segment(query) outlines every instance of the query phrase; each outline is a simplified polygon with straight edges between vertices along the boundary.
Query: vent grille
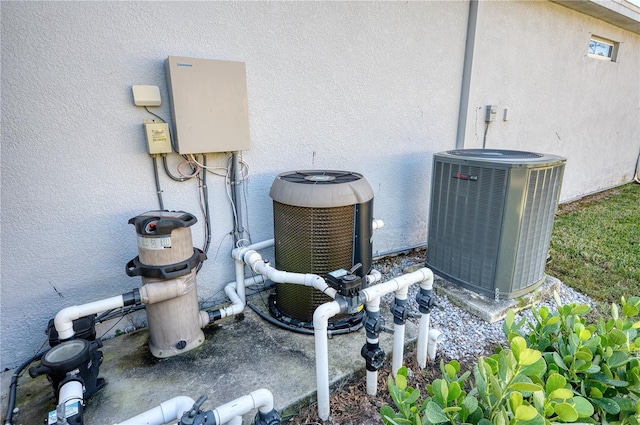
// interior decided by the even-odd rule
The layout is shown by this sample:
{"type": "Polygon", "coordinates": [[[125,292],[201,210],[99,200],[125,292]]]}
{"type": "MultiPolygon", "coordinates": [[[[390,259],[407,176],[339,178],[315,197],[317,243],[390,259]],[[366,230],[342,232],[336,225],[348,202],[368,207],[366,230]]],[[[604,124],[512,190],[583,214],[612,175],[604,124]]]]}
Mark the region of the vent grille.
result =
{"type": "Polygon", "coordinates": [[[492,297],[513,298],[532,290],[544,281],[544,272],[555,212],[557,207],[566,159],[557,156],[516,151],[486,150],[473,149],[436,153],[434,159],[426,265],[437,274],[476,292],[492,297]]]}
{"type": "Polygon", "coordinates": [[[559,197],[559,189],[564,167],[549,168],[532,170],[530,174],[525,205],[523,213],[521,231],[518,244],[514,275],[514,290],[523,289],[526,282],[534,282],[543,278],[547,255],[547,251],[550,241],[557,201],[559,197]]]}
{"type": "Polygon", "coordinates": [[[506,181],[506,171],[501,169],[491,169],[453,163],[437,162],[435,166],[435,175],[433,189],[434,199],[432,200],[429,230],[429,243],[427,253],[427,264],[447,271],[463,280],[491,291],[495,280],[496,260],[498,252],[506,181]],[[477,180],[464,180],[451,177],[457,174],[477,176],[477,180]]]}
{"type": "MultiPolygon", "coordinates": [[[[276,265],[278,269],[292,272],[317,274],[324,277],[331,271],[342,268],[349,269],[352,265],[354,254],[354,231],[355,209],[353,205],[329,208],[309,208],[287,205],[274,201],[274,233],[276,237],[275,251],[276,265]]],[[[312,322],[314,310],[320,305],[332,299],[311,287],[289,284],[277,284],[276,293],[276,303],[281,312],[302,322],[312,322]]],[[[333,321],[340,320],[344,315],[334,317],[333,321]]]]}

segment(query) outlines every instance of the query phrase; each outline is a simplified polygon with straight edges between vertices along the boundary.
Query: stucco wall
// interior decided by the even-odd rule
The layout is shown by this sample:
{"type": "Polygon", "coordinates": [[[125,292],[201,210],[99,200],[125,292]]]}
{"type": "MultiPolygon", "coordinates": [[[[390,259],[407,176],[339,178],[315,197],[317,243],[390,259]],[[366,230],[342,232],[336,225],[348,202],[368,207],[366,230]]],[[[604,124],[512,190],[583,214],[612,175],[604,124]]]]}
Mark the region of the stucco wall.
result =
{"type": "MultiPolygon", "coordinates": [[[[468,3],[444,2],[343,3],[215,2],[2,2],[2,212],[1,367],[13,367],[44,345],[46,321],[62,308],[120,294],[139,285],[139,279],[125,276],[125,263],[137,254],[135,231],[126,220],[158,206],[150,160],[143,141],[142,120],[152,116],[132,105],[131,84],[160,85],[163,99],[167,100],[163,61],[171,55],[246,61],[252,149],[242,155],[251,168],[247,190],[249,227],[254,241],[272,238],[270,184],[278,173],[295,169],[345,169],[364,173],[375,191],[374,215],[387,223],[374,236],[374,251],[386,251],[425,242],[432,153],[454,147],[468,3]]],[[[200,298],[223,300],[222,286],[233,277],[231,261],[231,217],[223,178],[209,177],[213,231],[210,255],[198,276],[200,298]]],[[[166,208],[187,210],[201,218],[196,182],[174,183],[161,173],[166,208]]],[[[203,246],[202,220],[192,228],[195,246],[203,246]]],[[[226,165],[225,154],[209,155],[209,165],[226,165]]],[[[167,102],[153,111],[169,119],[167,102]]],[[[180,158],[174,155],[170,162],[174,166],[180,158]]]]}
{"type": "Polygon", "coordinates": [[[484,131],[484,106],[490,104],[498,105],[498,118],[489,126],[485,147],[533,151],[557,154],[568,158],[560,200],[568,200],[630,181],[633,177],[640,146],[640,75],[640,36],[554,3],[542,1],[506,2],[479,2],[478,20],[465,142],[465,148],[482,147],[484,131]],[[587,50],[591,33],[620,43],[617,62],[609,62],[587,57],[587,50]],[[508,122],[502,119],[504,107],[509,109],[508,122]]]}

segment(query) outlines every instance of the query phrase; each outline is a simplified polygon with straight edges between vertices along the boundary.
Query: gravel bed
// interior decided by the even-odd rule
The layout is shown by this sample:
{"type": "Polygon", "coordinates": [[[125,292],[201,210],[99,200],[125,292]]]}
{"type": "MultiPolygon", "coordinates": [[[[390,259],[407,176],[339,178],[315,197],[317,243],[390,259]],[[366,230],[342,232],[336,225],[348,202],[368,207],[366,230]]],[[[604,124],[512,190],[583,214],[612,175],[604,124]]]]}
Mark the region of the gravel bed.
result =
{"type": "MultiPolygon", "coordinates": [[[[491,324],[452,304],[446,296],[435,295],[435,301],[437,306],[431,310],[430,326],[442,332],[444,336],[443,340],[438,346],[438,352],[445,358],[463,360],[474,359],[482,355],[490,355],[498,345],[507,346],[507,342],[504,334],[503,327],[504,319],[491,324]]],[[[424,263],[424,251],[416,250],[407,254],[384,258],[379,260],[373,266],[382,273],[382,282],[400,275],[406,267],[424,263]]],[[[558,293],[563,304],[577,303],[595,306],[594,302],[588,297],[561,283],[558,293]]],[[[412,313],[419,314],[415,297],[419,289],[419,285],[412,285],[409,290],[409,305],[412,313]]],[[[555,302],[551,296],[549,300],[542,301],[538,306],[546,305],[552,312],[557,310],[555,302]]],[[[530,309],[526,309],[516,315],[517,321],[524,317],[529,321],[533,320],[530,309]]],[[[382,306],[389,306],[393,301],[393,293],[382,298],[382,306]]],[[[434,284],[435,289],[440,278],[436,277],[434,284]]],[[[409,319],[416,322],[420,319],[409,319]]]]}

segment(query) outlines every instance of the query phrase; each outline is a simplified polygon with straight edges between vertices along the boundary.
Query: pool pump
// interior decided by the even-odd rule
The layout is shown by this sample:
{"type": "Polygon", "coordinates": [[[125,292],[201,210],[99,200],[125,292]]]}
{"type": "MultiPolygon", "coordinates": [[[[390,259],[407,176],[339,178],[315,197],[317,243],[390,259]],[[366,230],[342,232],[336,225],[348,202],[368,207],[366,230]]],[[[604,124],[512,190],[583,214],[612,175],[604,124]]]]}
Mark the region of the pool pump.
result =
{"type": "Polygon", "coordinates": [[[50,412],[46,421],[47,425],[56,424],[83,425],[83,412],[85,404],[92,396],[104,386],[104,380],[98,376],[103,354],[98,349],[102,347],[101,339],[95,339],[95,318],[91,316],[74,321],[74,328],[85,328],[86,332],[80,333],[91,340],[80,338],[60,341],[52,330],[50,325],[49,334],[51,349],[44,354],[39,366],[29,368],[29,373],[32,378],[45,374],[52,386],[57,403],[56,410],[50,412]]]}
{"type": "Polygon", "coordinates": [[[129,276],[141,276],[144,292],[150,297],[157,295],[161,302],[151,302],[141,299],[146,305],[149,333],[149,345],[152,355],[158,358],[165,358],[180,354],[199,346],[204,342],[204,334],[201,328],[201,321],[196,288],[196,272],[206,257],[202,251],[193,247],[190,227],[198,221],[194,215],[181,211],[149,211],[129,220],[135,227],[137,235],[138,256],[127,264],[126,271],[129,276]]]}

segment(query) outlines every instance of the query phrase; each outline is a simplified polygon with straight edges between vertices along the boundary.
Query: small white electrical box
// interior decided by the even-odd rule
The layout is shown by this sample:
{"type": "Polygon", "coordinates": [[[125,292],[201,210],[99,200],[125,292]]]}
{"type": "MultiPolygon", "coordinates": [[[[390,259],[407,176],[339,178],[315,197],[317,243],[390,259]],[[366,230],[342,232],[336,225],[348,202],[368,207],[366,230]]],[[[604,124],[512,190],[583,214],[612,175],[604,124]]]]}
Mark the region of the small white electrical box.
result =
{"type": "Polygon", "coordinates": [[[135,85],[131,87],[135,106],[161,106],[161,98],[160,91],[158,86],[150,85],[135,85]]]}
{"type": "Polygon", "coordinates": [[[225,152],[248,150],[250,146],[245,63],[241,62],[169,56],[166,61],[166,75],[170,99],[176,150],[181,154],[225,152]]]}
{"type": "Polygon", "coordinates": [[[488,122],[494,121],[496,119],[497,111],[498,108],[497,105],[487,105],[486,108],[486,114],[485,121],[488,122]]]}
{"type": "Polygon", "coordinates": [[[169,128],[168,123],[151,120],[144,120],[144,126],[147,144],[147,149],[149,154],[160,154],[172,152],[172,148],[169,128]]]}

